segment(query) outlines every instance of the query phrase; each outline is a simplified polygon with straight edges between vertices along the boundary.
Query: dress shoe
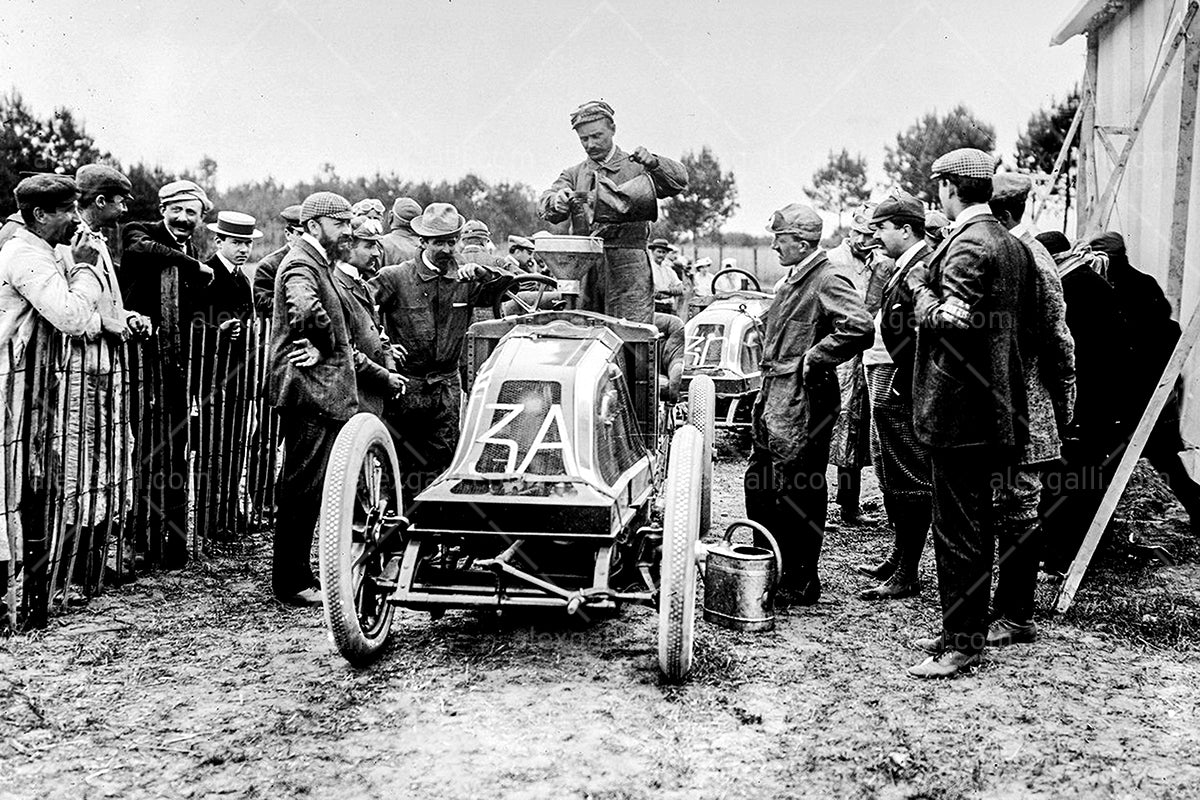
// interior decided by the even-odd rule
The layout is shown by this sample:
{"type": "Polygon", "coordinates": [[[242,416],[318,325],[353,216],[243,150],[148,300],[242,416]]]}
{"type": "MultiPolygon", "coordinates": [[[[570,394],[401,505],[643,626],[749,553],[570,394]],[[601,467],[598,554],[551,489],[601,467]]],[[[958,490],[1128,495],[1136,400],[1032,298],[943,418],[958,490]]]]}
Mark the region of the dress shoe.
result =
{"type": "Polygon", "coordinates": [[[940,634],[934,637],[927,637],[917,638],[913,640],[912,645],[914,648],[935,655],[943,651],[945,642],[943,634],[940,634]]]}
{"type": "Polygon", "coordinates": [[[953,678],[965,673],[980,662],[980,655],[953,650],[947,650],[939,654],[928,658],[924,661],[909,668],[908,673],[913,677],[925,679],[953,678]]]}
{"type": "Polygon", "coordinates": [[[895,573],[897,566],[896,562],[889,559],[873,564],[866,563],[855,565],[854,569],[861,574],[882,582],[888,580],[895,573]]]}
{"type": "Polygon", "coordinates": [[[317,588],[310,587],[289,596],[277,596],[278,600],[286,605],[302,607],[303,606],[319,606],[323,602],[321,590],[317,588]]]}
{"type": "Polygon", "coordinates": [[[899,599],[913,596],[919,593],[921,585],[919,580],[908,580],[895,573],[887,580],[877,586],[862,591],[859,596],[862,600],[884,600],[899,599]]]}
{"type": "Polygon", "coordinates": [[[777,607],[784,609],[793,606],[810,606],[818,604],[821,593],[821,585],[819,579],[815,579],[802,587],[790,586],[782,586],[777,593],[776,600],[777,607]]]}
{"type": "Polygon", "coordinates": [[[989,627],[986,641],[987,647],[1003,647],[1016,644],[1031,643],[1036,639],[1036,623],[1032,622],[1021,624],[1004,617],[1000,617],[991,623],[989,627]]]}

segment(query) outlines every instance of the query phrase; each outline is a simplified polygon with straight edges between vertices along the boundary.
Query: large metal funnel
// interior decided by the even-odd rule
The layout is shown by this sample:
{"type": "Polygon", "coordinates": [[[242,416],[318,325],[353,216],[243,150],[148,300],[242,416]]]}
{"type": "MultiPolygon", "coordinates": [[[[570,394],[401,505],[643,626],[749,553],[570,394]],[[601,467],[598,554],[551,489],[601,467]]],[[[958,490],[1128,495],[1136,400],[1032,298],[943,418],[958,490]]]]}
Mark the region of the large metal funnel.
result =
{"type": "Polygon", "coordinates": [[[534,241],[536,254],[546,265],[552,277],[560,282],[567,281],[577,282],[594,267],[602,266],[604,261],[604,249],[602,240],[595,237],[564,235],[547,235],[537,237],[534,241]]]}

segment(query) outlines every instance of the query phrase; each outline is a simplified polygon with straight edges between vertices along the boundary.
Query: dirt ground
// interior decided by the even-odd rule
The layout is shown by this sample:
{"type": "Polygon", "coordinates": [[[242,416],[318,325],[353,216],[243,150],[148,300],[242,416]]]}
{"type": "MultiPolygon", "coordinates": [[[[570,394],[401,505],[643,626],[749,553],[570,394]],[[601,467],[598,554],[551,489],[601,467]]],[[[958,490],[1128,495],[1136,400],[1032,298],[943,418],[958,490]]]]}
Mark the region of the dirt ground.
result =
{"type": "MultiPolygon", "coordinates": [[[[332,649],[319,610],[284,609],[269,597],[265,540],[180,572],[147,576],[53,622],[49,630],[0,641],[0,798],[616,798],[779,797],[928,798],[1196,797],[1200,783],[1200,657],[1200,564],[1183,515],[1146,472],[1119,513],[1115,539],[1147,535],[1172,547],[1180,566],[1167,566],[1123,544],[1105,552],[1071,613],[1060,619],[1043,614],[1038,643],[990,653],[985,666],[963,680],[929,683],[909,679],[903,669],[920,659],[908,643],[938,625],[931,551],[924,558],[926,588],[918,598],[880,605],[855,598],[865,583],[850,566],[883,550],[889,537],[868,471],[868,524],[830,532],[823,568],[827,596],[818,607],[788,612],[772,634],[737,634],[700,622],[696,674],[681,688],[659,684],[655,656],[655,614],[639,607],[580,631],[555,619],[490,619],[473,613],[399,614],[388,653],[370,670],[352,670],[332,649]]],[[[741,460],[726,443],[717,467],[714,528],[741,515],[741,460]]],[[[1042,586],[1042,606],[1049,607],[1054,587],[1042,586]]]]}

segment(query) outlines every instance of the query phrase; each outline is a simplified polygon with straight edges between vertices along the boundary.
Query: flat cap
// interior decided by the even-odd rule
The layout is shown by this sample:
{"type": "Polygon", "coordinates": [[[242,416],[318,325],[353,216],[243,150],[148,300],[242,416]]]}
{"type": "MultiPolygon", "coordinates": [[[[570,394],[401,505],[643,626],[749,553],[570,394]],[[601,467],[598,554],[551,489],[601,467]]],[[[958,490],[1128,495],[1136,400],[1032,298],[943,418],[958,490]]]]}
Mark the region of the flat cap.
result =
{"type": "Polygon", "coordinates": [[[19,208],[24,209],[34,208],[55,209],[72,202],[78,197],[78,190],[75,180],[69,176],[53,174],[35,174],[21,180],[14,189],[14,196],[19,208]]]}
{"type": "Polygon", "coordinates": [[[799,203],[792,203],[774,212],[770,224],[766,229],[773,234],[795,234],[806,240],[820,240],[824,226],[823,221],[817,211],[810,206],[799,203]]]}
{"type": "Polygon", "coordinates": [[[123,195],[127,197],[132,195],[132,185],[130,180],[118,170],[110,166],[98,164],[88,164],[80,167],[76,172],[75,179],[80,194],[84,197],[123,195]]]}
{"type": "Polygon", "coordinates": [[[384,234],[382,223],[376,218],[364,215],[355,217],[352,223],[351,232],[351,236],[356,239],[372,241],[378,241],[383,238],[384,234]]]}
{"type": "Polygon", "coordinates": [[[869,202],[858,207],[853,213],[851,219],[851,228],[857,232],[867,234],[872,232],[871,221],[877,204],[869,202]]]}
{"type": "Polygon", "coordinates": [[[311,194],[302,202],[300,217],[301,224],[323,216],[341,220],[350,220],[353,216],[350,203],[347,199],[335,193],[323,191],[311,194]]]}
{"type": "Polygon", "coordinates": [[[213,209],[213,205],[203,188],[194,182],[184,179],[170,182],[159,188],[159,197],[160,207],[176,202],[197,201],[201,203],[202,213],[206,214],[213,209]]]}
{"type": "Polygon", "coordinates": [[[582,104],[571,113],[570,120],[573,129],[583,124],[602,119],[606,119],[610,122],[614,122],[614,111],[609,104],[601,100],[591,100],[582,104]]]}
{"type": "Polygon", "coordinates": [[[939,230],[949,225],[950,221],[947,215],[940,210],[932,209],[925,214],[925,224],[927,231],[931,229],[935,230],[939,230]]]}
{"type": "Polygon", "coordinates": [[[280,217],[290,224],[295,225],[300,223],[301,206],[297,204],[298,205],[290,205],[284,208],[280,213],[280,217]]]}
{"type": "Polygon", "coordinates": [[[959,148],[943,155],[934,161],[931,169],[932,177],[936,179],[941,176],[950,175],[971,178],[991,178],[995,172],[996,160],[989,154],[974,148],[959,148]]]}
{"type": "Polygon", "coordinates": [[[380,200],[373,198],[367,198],[354,203],[351,210],[354,216],[373,216],[381,220],[386,210],[383,204],[380,200]]]}
{"type": "Polygon", "coordinates": [[[1106,231],[1093,236],[1088,240],[1088,244],[1092,250],[1104,253],[1111,256],[1124,256],[1126,253],[1126,244],[1124,238],[1120,233],[1113,231],[1106,231]]]}
{"type": "Polygon", "coordinates": [[[463,238],[474,237],[486,237],[490,239],[490,229],[483,221],[475,219],[467,221],[463,227],[461,234],[463,238]]]}
{"type": "Polygon", "coordinates": [[[417,201],[409,197],[400,197],[395,200],[391,208],[393,228],[398,222],[406,224],[410,223],[412,219],[422,214],[422,207],[417,201]]]}
{"type": "Polygon", "coordinates": [[[991,200],[999,202],[1019,201],[1024,202],[1027,198],[1032,187],[1032,181],[1028,176],[1018,173],[1005,172],[992,175],[993,187],[991,200]]]}
{"type": "Polygon", "coordinates": [[[876,227],[889,220],[898,225],[904,222],[915,222],[924,223],[925,217],[925,211],[922,202],[912,195],[902,191],[897,192],[881,201],[874,210],[871,220],[871,226],[876,227]]]}
{"type": "Polygon", "coordinates": [[[528,250],[532,252],[535,248],[533,241],[528,238],[516,235],[509,235],[508,240],[509,248],[520,248],[528,250]]]}

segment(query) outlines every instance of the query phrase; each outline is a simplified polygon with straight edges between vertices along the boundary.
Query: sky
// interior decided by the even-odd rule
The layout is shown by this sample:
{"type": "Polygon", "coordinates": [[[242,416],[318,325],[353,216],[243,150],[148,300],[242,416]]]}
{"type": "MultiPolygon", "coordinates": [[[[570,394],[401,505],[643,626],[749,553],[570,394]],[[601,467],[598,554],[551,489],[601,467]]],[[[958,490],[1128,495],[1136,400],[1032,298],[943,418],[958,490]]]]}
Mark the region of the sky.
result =
{"type": "Polygon", "coordinates": [[[1083,76],[1083,39],[1052,48],[1048,40],[1078,0],[726,0],[623,0],[347,2],[197,0],[190,3],[45,0],[0,0],[0,92],[14,87],[41,116],[62,105],[73,109],[100,146],[127,163],[142,160],[174,170],[192,168],[204,154],[216,159],[218,187],[271,176],[285,183],[311,178],[328,162],[344,177],[392,171],[407,179],[454,180],[472,171],[489,181],[522,181],[540,190],[583,155],[567,117],[584,99],[603,98],[616,109],[617,144],[677,157],[707,145],[738,181],[740,207],[725,230],[761,233],[773,209],[798,199],[832,149],[865,155],[872,178],[883,181],[884,147],[926,111],[946,111],[961,102],[997,130],[998,152],[1010,158],[1016,138],[1033,112],[1066,94],[1083,76]]]}

